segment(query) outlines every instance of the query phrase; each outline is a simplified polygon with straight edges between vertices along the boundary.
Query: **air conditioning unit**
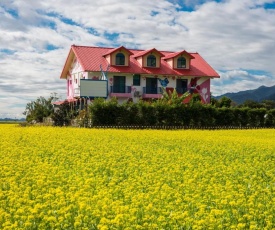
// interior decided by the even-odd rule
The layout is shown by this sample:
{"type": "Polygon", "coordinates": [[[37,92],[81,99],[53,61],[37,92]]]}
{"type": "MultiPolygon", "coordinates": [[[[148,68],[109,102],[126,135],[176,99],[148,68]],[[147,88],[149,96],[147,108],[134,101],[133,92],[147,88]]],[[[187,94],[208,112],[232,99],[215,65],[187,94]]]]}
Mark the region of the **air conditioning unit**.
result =
{"type": "Polygon", "coordinates": [[[134,97],[140,97],[140,91],[135,91],[134,93],[134,97]]]}

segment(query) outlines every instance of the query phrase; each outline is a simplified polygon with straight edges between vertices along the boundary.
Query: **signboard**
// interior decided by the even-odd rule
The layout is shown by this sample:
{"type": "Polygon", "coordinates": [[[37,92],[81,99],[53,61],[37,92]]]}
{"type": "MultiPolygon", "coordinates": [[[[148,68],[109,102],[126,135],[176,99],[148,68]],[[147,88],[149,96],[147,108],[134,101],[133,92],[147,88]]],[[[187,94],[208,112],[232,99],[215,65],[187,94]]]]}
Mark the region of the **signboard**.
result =
{"type": "Polygon", "coordinates": [[[99,98],[107,98],[108,94],[108,87],[107,80],[95,80],[85,79],[81,79],[80,82],[80,97],[99,98]]]}

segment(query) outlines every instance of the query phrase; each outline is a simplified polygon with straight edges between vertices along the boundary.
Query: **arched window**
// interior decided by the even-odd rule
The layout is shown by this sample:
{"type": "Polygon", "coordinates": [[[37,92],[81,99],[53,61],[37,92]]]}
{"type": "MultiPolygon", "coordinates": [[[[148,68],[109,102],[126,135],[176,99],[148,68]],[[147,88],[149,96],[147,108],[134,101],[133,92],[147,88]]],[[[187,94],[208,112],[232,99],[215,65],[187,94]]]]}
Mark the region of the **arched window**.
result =
{"type": "Polygon", "coordinates": [[[147,66],[150,67],[156,67],[156,57],[155,56],[151,54],[151,56],[150,54],[147,58],[147,66]]]}
{"type": "Polygon", "coordinates": [[[177,68],[186,68],[186,59],[183,57],[179,57],[177,60],[177,68]]]}
{"type": "Polygon", "coordinates": [[[125,55],[123,53],[120,53],[116,54],[116,65],[125,65],[125,55]]]}

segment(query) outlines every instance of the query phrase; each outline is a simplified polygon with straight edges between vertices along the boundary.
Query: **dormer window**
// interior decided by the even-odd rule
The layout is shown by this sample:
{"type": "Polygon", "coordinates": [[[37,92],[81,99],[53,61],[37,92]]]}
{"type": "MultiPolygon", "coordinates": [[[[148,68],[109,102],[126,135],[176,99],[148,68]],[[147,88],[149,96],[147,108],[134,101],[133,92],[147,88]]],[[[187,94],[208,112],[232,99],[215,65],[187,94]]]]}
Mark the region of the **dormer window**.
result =
{"type": "Polygon", "coordinates": [[[151,56],[150,54],[147,58],[147,66],[150,67],[156,67],[156,57],[155,56],[151,54],[151,56]]]}
{"type": "Polygon", "coordinates": [[[116,54],[115,63],[117,65],[125,65],[125,55],[122,53],[118,53],[116,54]]]}
{"type": "Polygon", "coordinates": [[[183,57],[179,57],[177,60],[177,68],[186,68],[186,59],[183,57]]]}

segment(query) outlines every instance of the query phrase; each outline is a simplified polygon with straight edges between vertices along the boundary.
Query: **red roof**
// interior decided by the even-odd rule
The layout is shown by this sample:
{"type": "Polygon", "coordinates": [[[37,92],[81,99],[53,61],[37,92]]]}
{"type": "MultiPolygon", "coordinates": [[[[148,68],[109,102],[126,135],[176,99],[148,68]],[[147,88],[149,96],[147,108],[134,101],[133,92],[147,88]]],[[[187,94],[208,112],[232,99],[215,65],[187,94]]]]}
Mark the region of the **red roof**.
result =
{"type": "Polygon", "coordinates": [[[184,49],[183,51],[172,53],[168,55],[166,55],[163,59],[165,60],[173,58],[179,55],[184,54],[188,56],[192,59],[194,59],[194,57],[186,51],[184,49]]]}
{"type": "Polygon", "coordinates": [[[74,102],[78,100],[76,99],[65,99],[67,100],[53,102],[52,104],[56,105],[60,105],[66,103],[74,102]]]}
{"type": "Polygon", "coordinates": [[[122,49],[129,53],[131,55],[133,55],[133,53],[129,50],[123,46],[120,46],[120,47],[109,50],[108,52],[103,55],[104,57],[108,55],[109,54],[111,54],[117,51],[118,50],[122,49]]]}
{"type": "Polygon", "coordinates": [[[151,52],[156,52],[157,53],[162,57],[164,57],[164,55],[160,52],[154,48],[153,49],[141,51],[133,55],[134,58],[140,57],[145,55],[151,52]]]}
{"type": "MultiPolygon", "coordinates": [[[[108,72],[140,74],[165,75],[197,76],[206,76],[215,78],[219,78],[218,73],[197,53],[187,53],[193,57],[193,58],[189,69],[172,69],[169,65],[165,60],[172,57],[176,56],[183,51],[179,52],[157,51],[164,57],[161,60],[161,64],[159,68],[142,67],[136,59],[135,57],[141,56],[146,54],[149,52],[155,51],[155,49],[147,50],[143,50],[127,49],[134,55],[130,55],[130,61],[129,66],[110,66],[108,72]]],[[[105,55],[111,52],[114,52],[114,48],[95,47],[81,46],[72,45],[65,64],[62,72],[60,78],[66,78],[74,55],[77,58],[83,70],[84,71],[97,72],[101,72],[100,65],[102,66],[103,70],[106,70],[108,66],[108,62],[104,56],[105,55]]]]}

